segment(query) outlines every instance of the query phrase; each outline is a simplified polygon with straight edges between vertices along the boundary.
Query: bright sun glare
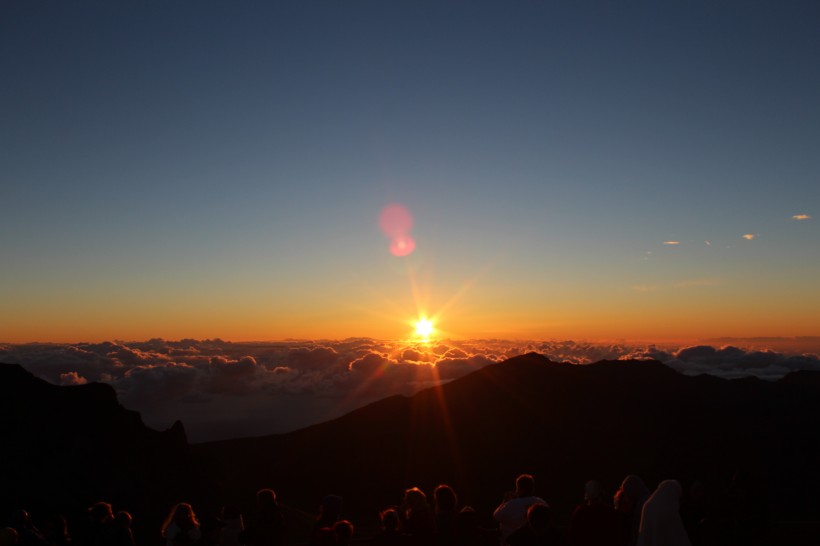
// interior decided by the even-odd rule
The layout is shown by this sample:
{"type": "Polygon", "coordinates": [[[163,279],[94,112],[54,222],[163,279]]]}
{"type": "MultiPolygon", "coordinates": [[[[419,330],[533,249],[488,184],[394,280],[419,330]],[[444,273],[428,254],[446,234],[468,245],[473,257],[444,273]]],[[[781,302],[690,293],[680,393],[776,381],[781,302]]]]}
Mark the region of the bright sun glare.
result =
{"type": "Polygon", "coordinates": [[[425,318],[421,318],[416,322],[415,327],[415,332],[417,336],[421,338],[426,340],[430,338],[434,331],[434,327],[432,321],[425,318]]]}

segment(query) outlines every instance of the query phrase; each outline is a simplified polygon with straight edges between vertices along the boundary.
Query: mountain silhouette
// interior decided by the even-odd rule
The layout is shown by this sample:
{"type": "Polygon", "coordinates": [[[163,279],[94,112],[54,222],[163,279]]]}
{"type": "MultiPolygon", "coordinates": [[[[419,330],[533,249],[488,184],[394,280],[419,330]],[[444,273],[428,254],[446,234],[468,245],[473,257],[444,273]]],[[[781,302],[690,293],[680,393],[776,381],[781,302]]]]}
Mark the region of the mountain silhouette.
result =
{"type": "Polygon", "coordinates": [[[153,513],[158,502],[164,504],[182,493],[191,481],[189,449],[183,426],[178,422],[168,431],[158,432],[144,425],[139,414],[121,407],[113,388],[105,384],[96,383],[74,386],[56,386],[35,377],[18,365],[0,364],[0,434],[4,440],[0,455],[0,468],[4,469],[0,507],[4,515],[23,507],[32,512],[59,512],[79,514],[94,502],[104,500],[136,513],[153,513]]]}
{"type": "Polygon", "coordinates": [[[462,502],[488,514],[522,471],[536,476],[536,493],[552,503],[560,523],[582,496],[584,482],[595,477],[611,490],[630,472],[642,476],[651,487],[669,477],[690,485],[697,479],[717,489],[724,488],[739,469],[754,477],[776,515],[798,517],[818,511],[820,504],[814,492],[820,484],[817,462],[820,451],[820,373],[800,371],[773,383],[752,378],[727,380],[711,376],[685,376],[656,361],[604,361],[587,365],[555,363],[534,352],[493,364],[444,385],[421,391],[411,397],[391,396],[336,419],[290,433],[188,445],[181,423],[162,433],[146,427],[137,413],[122,408],[112,387],[101,384],[60,387],[43,382],[16,365],[0,365],[0,432],[7,441],[0,453],[0,464],[7,470],[2,509],[78,509],[102,499],[142,515],[153,526],[173,502],[186,500],[206,511],[232,502],[250,511],[256,490],[272,486],[283,503],[313,513],[324,494],[337,493],[345,497],[345,516],[372,519],[380,508],[399,503],[403,489],[416,485],[429,492],[439,483],[453,484],[462,502]]]}
{"type": "Polygon", "coordinates": [[[461,501],[489,511],[498,504],[517,474],[527,472],[536,476],[538,493],[557,506],[572,507],[582,499],[583,483],[595,477],[613,490],[628,473],[640,474],[650,485],[671,477],[690,483],[698,480],[723,489],[739,469],[757,477],[763,492],[767,491],[776,511],[792,514],[817,509],[818,502],[813,493],[820,480],[815,462],[820,454],[820,442],[815,432],[820,424],[820,373],[799,372],[773,383],[752,378],[728,380],[706,375],[689,378],[656,361],[605,361],[583,366],[551,362],[534,352],[489,366],[437,388],[426,389],[410,397],[392,396],[334,420],[287,434],[194,445],[194,454],[217,465],[212,473],[235,492],[267,484],[281,492],[281,497],[310,508],[326,493],[344,493],[350,511],[372,513],[390,503],[399,503],[402,489],[416,485],[430,492],[439,482],[454,485],[461,501]]]}

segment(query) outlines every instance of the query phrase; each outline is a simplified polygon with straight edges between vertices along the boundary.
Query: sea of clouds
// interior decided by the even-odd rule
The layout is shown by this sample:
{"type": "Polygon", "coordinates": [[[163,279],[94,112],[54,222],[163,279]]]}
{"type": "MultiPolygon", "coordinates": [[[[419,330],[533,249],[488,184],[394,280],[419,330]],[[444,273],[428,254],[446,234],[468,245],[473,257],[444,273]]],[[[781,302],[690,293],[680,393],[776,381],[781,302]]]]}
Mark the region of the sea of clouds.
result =
{"type": "Polygon", "coordinates": [[[431,343],[390,342],[367,339],[249,343],[189,339],[174,341],[155,339],[143,342],[106,342],[100,343],[0,345],[0,362],[20,364],[30,372],[54,384],[75,385],[95,381],[111,384],[124,407],[139,411],[149,426],[162,429],[181,419],[192,442],[285,432],[337,417],[360,406],[391,395],[409,395],[425,387],[456,379],[488,364],[535,351],[554,361],[578,364],[617,359],[655,359],[688,376],[706,373],[731,379],[750,376],[773,381],[796,370],[820,370],[820,358],[815,354],[802,354],[725,346],[658,347],[564,341],[532,342],[494,340],[446,341],[431,343]]]}

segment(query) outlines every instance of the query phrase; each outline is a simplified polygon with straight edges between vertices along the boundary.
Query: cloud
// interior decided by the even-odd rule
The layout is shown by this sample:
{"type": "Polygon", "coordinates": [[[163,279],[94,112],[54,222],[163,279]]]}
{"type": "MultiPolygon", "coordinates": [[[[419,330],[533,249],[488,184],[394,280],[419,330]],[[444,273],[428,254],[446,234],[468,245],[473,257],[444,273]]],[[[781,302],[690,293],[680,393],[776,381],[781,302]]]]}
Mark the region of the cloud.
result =
{"type": "Polygon", "coordinates": [[[678,241],[666,241],[662,244],[672,246],[676,246],[682,244],[678,241]]]}
{"type": "Polygon", "coordinates": [[[369,353],[353,361],[349,365],[350,372],[359,373],[372,374],[382,370],[386,366],[393,364],[386,356],[378,353],[369,353]]]}
{"type": "Polygon", "coordinates": [[[667,284],[632,285],[631,289],[636,292],[644,293],[655,292],[662,290],[673,289],[682,289],[702,287],[709,287],[717,285],[718,281],[711,279],[690,279],[667,284]]]}
{"type": "Polygon", "coordinates": [[[820,358],[816,355],[806,354],[790,355],[770,350],[749,350],[733,346],[725,346],[718,348],[708,345],[697,345],[669,352],[653,348],[637,353],[626,355],[621,358],[650,358],[660,361],[678,371],[687,375],[709,374],[731,379],[751,376],[769,380],[776,380],[793,371],[804,370],[813,370],[820,371],[820,358]]]}
{"type": "Polygon", "coordinates": [[[307,348],[309,347],[298,347],[300,348],[291,349],[288,358],[289,365],[298,370],[322,370],[337,364],[339,360],[339,355],[334,349],[325,347],[307,348]]]}
{"type": "Polygon", "coordinates": [[[444,358],[436,362],[436,369],[439,378],[443,380],[453,379],[461,377],[492,363],[494,361],[483,355],[476,355],[471,357],[451,358],[444,358]]]}
{"type": "Polygon", "coordinates": [[[62,385],[82,385],[88,382],[85,378],[79,375],[75,372],[68,372],[70,373],[61,374],[59,384],[62,385]]]}
{"type": "Polygon", "coordinates": [[[654,292],[660,289],[660,285],[632,285],[632,290],[643,293],[654,292]]]}
{"type": "Polygon", "coordinates": [[[813,218],[809,215],[807,214],[796,214],[792,216],[793,221],[794,220],[801,221],[810,219],[813,218]]]}
{"type": "Polygon", "coordinates": [[[711,279],[692,279],[690,280],[685,280],[677,282],[672,284],[672,287],[677,288],[706,287],[709,287],[717,285],[718,281],[711,279]]]}
{"type": "MultiPolygon", "coordinates": [[[[117,391],[122,405],[141,412],[146,423],[161,430],[181,418],[193,441],[283,432],[332,418],[363,405],[394,394],[409,395],[425,387],[449,382],[492,363],[529,352],[537,352],[554,361],[578,364],[627,358],[656,359],[685,374],[707,373],[730,378],[750,375],[772,380],[796,369],[820,369],[817,356],[706,345],[663,349],[625,344],[605,344],[574,341],[445,340],[434,344],[393,342],[356,338],[344,340],[302,341],[245,344],[213,340],[191,340],[169,341],[155,339],[144,342],[109,342],[94,344],[41,344],[7,345],[0,347],[0,361],[21,364],[29,371],[55,384],[74,385],[95,381],[110,383],[117,391]]],[[[716,284],[711,279],[694,279],[663,285],[634,287],[638,290],[682,289],[716,284]]]]}
{"type": "Polygon", "coordinates": [[[755,239],[760,235],[756,234],[749,233],[742,235],[742,239],[743,238],[750,241],[755,239]]]}

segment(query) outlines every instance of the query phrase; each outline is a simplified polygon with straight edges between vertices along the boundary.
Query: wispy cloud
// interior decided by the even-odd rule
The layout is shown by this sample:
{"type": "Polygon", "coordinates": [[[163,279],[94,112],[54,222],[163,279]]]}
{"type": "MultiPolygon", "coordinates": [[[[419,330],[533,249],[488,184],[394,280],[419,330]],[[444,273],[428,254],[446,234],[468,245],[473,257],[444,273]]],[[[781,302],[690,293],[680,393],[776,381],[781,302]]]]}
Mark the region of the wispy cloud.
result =
{"type": "Polygon", "coordinates": [[[632,285],[632,290],[637,292],[642,293],[654,292],[660,289],[662,287],[659,285],[632,285]]]}
{"type": "Polygon", "coordinates": [[[675,288],[705,287],[710,287],[718,285],[720,283],[714,279],[693,279],[691,280],[686,280],[677,282],[672,285],[675,288]]]}
{"type": "Polygon", "coordinates": [[[716,279],[691,279],[665,284],[653,284],[635,285],[631,287],[633,291],[641,293],[655,292],[660,290],[693,288],[704,287],[711,287],[720,284],[716,279]]]}
{"type": "Polygon", "coordinates": [[[707,246],[711,246],[711,241],[707,240],[704,241],[704,242],[707,246]]]}
{"type": "Polygon", "coordinates": [[[747,234],[742,235],[742,239],[743,238],[750,241],[756,239],[758,236],[758,234],[747,233],[747,234]]]}
{"type": "Polygon", "coordinates": [[[678,241],[666,241],[662,244],[667,245],[674,246],[682,244],[678,241]]]}
{"type": "Polygon", "coordinates": [[[806,214],[797,214],[792,216],[792,219],[798,221],[807,220],[812,218],[810,215],[806,214]]]}

